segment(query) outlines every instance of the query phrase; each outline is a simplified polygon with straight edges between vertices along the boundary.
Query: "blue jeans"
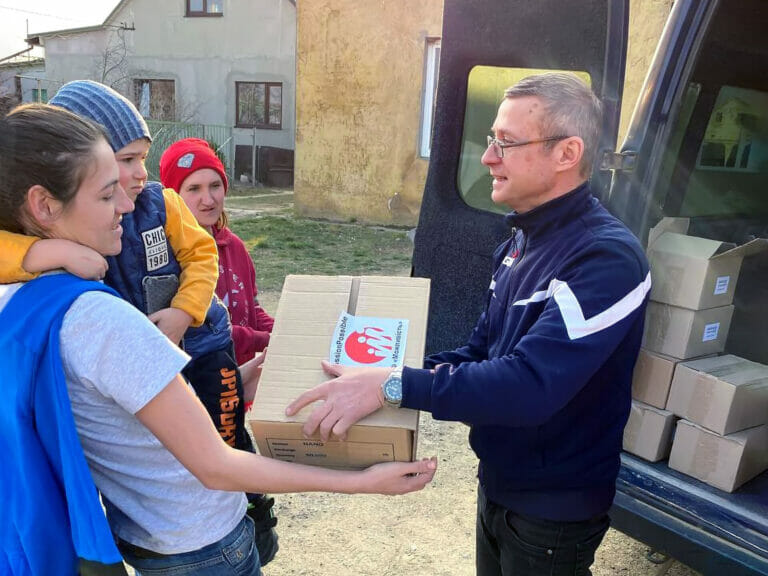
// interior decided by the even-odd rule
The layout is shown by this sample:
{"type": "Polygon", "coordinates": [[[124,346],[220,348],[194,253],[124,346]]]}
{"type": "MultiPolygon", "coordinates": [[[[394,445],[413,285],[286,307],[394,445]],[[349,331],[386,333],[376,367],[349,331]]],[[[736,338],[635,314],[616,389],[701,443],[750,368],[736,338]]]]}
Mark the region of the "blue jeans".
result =
{"type": "Polygon", "coordinates": [[[259,557],[254,541],[254,523],[249,517],[245,516],[241,522],[228,534],[219,541],[194,551],[169,555],[162,555],[139,548],[123,541],[118,541],[118,547],[126,562],[136,570],[137,576],[261,576],[259,557]]]}
{"type": "Polygon", "coordinates": [[[478,576],[590,576],[595,553],[609,526],[609,519],[607,515],[581,522],[558,522],[521,516],[486,499],[483,489],[478,488],[478,498],[476,539],[476,567],[478,576]]]}

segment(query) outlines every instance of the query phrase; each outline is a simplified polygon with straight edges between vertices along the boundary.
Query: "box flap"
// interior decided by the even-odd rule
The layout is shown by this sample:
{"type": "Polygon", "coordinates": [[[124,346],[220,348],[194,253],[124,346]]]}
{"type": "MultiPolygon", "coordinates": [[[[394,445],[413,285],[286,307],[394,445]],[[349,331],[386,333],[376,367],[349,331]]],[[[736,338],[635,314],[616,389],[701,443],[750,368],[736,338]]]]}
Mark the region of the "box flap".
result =
{"type": "MultiPolygon", "coordinates": [[[[723,242],[671,232],[663,232],[649,248],[649,252],[655,252],[680,255],[681,256],[703,260],[708,260],[718,254],[723,246],[723,242]]],[[[731,251],[727,251],[722,254],[727,254],[731,251]]]]}
{"type": "Polygon", "coordinates": [[[655,226],[649,231],[648,247],[652,246],[658,237],[667,232],[671,232],[686,235],[689,227],[689,218],[681,218],[665,217],[655,226]]]}
{"type": "MultiPolygon", "coordinates": [[[[706,437],[711,437],[716,439],[724,444],[727,443],[742,445],[746,444],[751,429],[744,430],[725,435],[720,435],[693,422],[683,419],[682,419],[677,422],[677,427],[686,426],[695,430],[706,437]]],[[[698,454],[693,458],[703,460],[698,454]]],[[[706,447],[701,447],[702,451],[706,450],[706,447]]]]}
{"type": "Polygon", "coordinates": [[[768,248],[768,239],[764,238],[758,238],[740,246],[728,249],[726,251],[720,252],[713,256],[712,259],[717,259],[725,257],[745,257],[764,251],[768,248]]]}
{"type": "Polygon", "coordinates": [[[759,386],[768,385],[768,366],[733,355],[726,355],[718,357],[706,358],[684,363],[685,367],[707,375],[734,386],[759,386]]]}

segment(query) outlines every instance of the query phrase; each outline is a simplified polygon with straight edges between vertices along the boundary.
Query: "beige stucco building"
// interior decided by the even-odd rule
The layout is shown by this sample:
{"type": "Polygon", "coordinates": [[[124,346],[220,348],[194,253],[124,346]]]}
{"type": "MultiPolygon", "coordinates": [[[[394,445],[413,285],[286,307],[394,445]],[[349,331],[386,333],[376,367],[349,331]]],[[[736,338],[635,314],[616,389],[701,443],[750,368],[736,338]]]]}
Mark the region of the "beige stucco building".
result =
{"type": "MultiPolygon", "coordinates": [[[[428,166],[423,141],[428,139],[428,115],[423,111],[430,106],[431,50],[441,33],[442,0],[391,0],[384,2],[349,0],[299,0],[297,10],[297,102],[295,195],[297,212],[307,216],[411,226],[416,224],[428,166]]],[[[619,142],[627,129],[632,111],[664,24],[672,5],[672,0],[631,0],[628,58],[619,142]]]]}
{"type": "Polygon", "coordinates": [[[629,31],[629,39],[622,107],[618,142],[620,144],[628,128],[633,110],[662,32],[664,25],[672,7],[673,0],[630,0],[629,31]]]}
{"type": "Polygon", "coordinates": [[[297,107],[295,201],[297,211],[303,215],[393,224],[411,225],[416,222],[428,164],[420,152],[420,134],[427,52],[430,39],[441,36],[442,0],[390,0],[386,2],[350,0],[299,0],[297,7],[297,107]]]}

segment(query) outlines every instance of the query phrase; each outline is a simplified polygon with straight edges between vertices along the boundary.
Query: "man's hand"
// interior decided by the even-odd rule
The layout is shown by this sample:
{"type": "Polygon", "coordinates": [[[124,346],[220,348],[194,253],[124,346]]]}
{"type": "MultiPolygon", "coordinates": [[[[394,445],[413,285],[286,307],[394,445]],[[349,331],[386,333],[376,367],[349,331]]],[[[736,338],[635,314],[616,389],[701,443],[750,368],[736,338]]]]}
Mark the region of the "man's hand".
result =
{"type": "Polygon", "coordinates": [[[322,360],[323,369],[326,373],[337,378],[325,382],[299,396],[286,408],[286,415],[292,416],[309,404],[318,400],[325,401],[314,409],[302,428],[304,435],[311,436],[319,428],[322,441],[327,441],[331,433],[341,439],[345,439],[348,429],[362,418],[384,406],[385,403],[381,389],[381,385],[391,372],[392,368],[361,368],[332,365],[322,360]]]}
{"type": "Polygon", "coordinates": [[[74,275],[87,280],[100,280],[105,276],[108,266],[106,259],[96,251],[91,248],[69,240],[61,239],[43,239],[34,243],[29,249],[22,262],[22,266],[26,271],[31,273],[44,272],[56,269],[62,268],[74,275]]]}
{"type": "Polygon", "coordinates": [[[158,311],[148,316],[149,320],[155,324],[161,332],[163,332],[174,344],[178,345],[187,329],[193,321],[192,316],[180,309],[170,307],[158,311]]]}
{"type": "Polygon", "coordinates": [[[267,350],[267,349],[257,354],[250,360],[239,366],[240,371],[243,384],[244,394],[244,405],[247,410],[253,402],[255,394],[257,390],[260,377],[267,350]]]}

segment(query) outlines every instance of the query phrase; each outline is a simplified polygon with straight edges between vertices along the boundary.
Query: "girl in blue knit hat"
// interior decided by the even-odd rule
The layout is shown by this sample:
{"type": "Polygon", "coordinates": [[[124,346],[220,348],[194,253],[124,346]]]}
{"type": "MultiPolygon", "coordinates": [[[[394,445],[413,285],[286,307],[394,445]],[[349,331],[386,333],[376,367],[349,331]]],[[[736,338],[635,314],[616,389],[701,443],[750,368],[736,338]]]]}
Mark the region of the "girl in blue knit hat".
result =
{"type": "MultiPolygon", "coordinates": [[[[140,575],[260,576],[252,521],[246,514],[245,491],[322,491],[400,494],[419,490],[434,477],[435,461],[379,464],[361,472],[346,472],[284,462],[231,448],[217,434],[206,411],[178,373],[190,358],[152,325],[147,318],[108,287],[67,274],[49,274],[30,281],[0,286],[0,371],[3,375],[4,402],[0,403],[0,452],[10,461],[0,468],[0,492],[3,497],[3,522],[0,528],[0,573],[16,576],[75,576],[78,557],[108,563],[119,562],[118,550],[140,575]],[[101,493],[109,523],[107,528],[94,484],[101,493]]],[[[114,256],[126,247],[126,219],[134,204],[119,184],[119,170],[112,151],[99,127],[65,110],[44,104],[22,105],[0,121],[0,230],[68,241],[70,246],[86,246],[103,256],[114,256]]],[[[247,367],[258,382],[258,361],[247,367]]]]}
{"type": "MultiPolygon", "coordinates": [[[[228,310],[214,293],[218,277],[217,247],[213,238],[202,228],[179,195],[155,182],[147,182],[145,163],[152,138],[146,123],[134,105],[119,93],[100,83],[84,80],[66,83],[49,102],[103,126],[120,169],[120,185],[135,204],[135,210],[123,218],[123,248],[120,254],[105,258],[89,248],[58,239],[44,239],[0,232],[0,281],[9,282],[32,279],[43,271],[62,268],[84,278],[101,279],[142,312],[170,339],[190,355],[191,359],[182,372],[205,406],[224,441],[236,448],[253,452],[254,448],[245,423],[245,404],[252,400],[255,390],[251,382],[244,382],[235,358],[228,310]]],[[[271,561],[277,552],[276,519],[271,510],[275,501],[260,494],[249,494],[249,513],[256,525],[256,541],[263,566],[271,561]]]]}

